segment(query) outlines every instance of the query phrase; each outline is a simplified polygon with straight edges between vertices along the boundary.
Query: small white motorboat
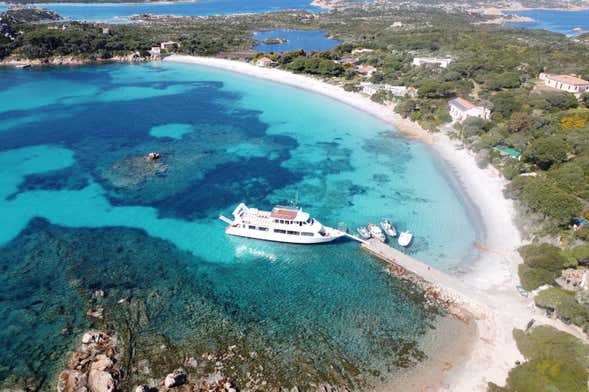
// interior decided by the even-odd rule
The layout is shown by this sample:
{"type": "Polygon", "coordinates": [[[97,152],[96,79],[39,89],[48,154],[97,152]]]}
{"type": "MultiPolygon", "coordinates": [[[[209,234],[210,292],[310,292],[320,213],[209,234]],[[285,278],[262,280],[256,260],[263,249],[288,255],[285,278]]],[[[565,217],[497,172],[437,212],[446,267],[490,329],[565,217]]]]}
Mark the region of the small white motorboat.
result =
{"type": "Polygon", "coordinates": [[[392,237],[396,237],[397,236],[397,232],[395,227],[393,223],[388,220],[384,220],[384,221],[380,223],[380,225],[384,232],[388,235],[392,237]]]}
{"type": "Polygon", "coordinates": [[[360,236],[365,239],[369,239],[371,237],[370,233],[366,227],[362,226],[357,228],[357,231],[360,236]]]}
{"type": "Polygon", "coordinates": [[[382,242],[386,242],[386,237],[380,228],[376,225],[370,223],[370,224],[367,225],[367,228],[370,234],[370,236],[382,242]]]}
{"type": "Polygon", "coordinates": [[[407,247],[411,242],[413,237],[412,233],[408,231],[404,231],[399,234],[398,243],[400,246],[407,247]]]}

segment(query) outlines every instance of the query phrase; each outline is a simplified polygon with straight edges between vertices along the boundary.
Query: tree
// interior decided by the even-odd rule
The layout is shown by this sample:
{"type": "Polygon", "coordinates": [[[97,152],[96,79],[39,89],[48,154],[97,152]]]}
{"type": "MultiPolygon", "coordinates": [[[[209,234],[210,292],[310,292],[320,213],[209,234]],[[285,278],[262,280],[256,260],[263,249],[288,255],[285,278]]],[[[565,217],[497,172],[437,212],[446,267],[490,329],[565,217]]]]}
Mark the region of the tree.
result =
{"type": "Polygon", "coordinates": [[[585,106],[587,108],[589,108],[589,92],[586,92],[582,94],[580,100],[581,104],[585,106]]]}
{"type": "Polygon", "coordinates": [[[444,82],[440,82],[433,80],[429,80],[422,83],[418,90],[418,96],[421,98],[447,98],[451,96],[451,88],[449,84],[444,82]]]}
{"type": "Polygon", "coordinates": [[[493,90],[497,91],[506,88],[518,88],[521,84],[520,77],[518,73],[514,72],[505,72],[501,74],[492,73],[488,75],[484,81],[485,87],[489,90],[493,90]]]}
{"type": "Polygon", "coordinates": [[[395,107],[395,111],[404,117],[407,117],[418,110],[418,103],[416,100],[412,99],[405,99],[398,103],[395,107]]]}
{"type": "Polygon", "coordinates": [[[511,117],[507,124],[507,127],[510,132],[521,132],[529,130],[531,126],[532,122],[531,115],[527,112],[514,112],[511,117]]]}
{"type": "Polygon", "coordinates": [[[462,124],[462,128],[464,137],[468,138],[473,136],[477,136],[487,132],[488,130],[489,122],[482,119],[478,117],[467,117],[462,124]]]}
{"type": "Polygon", "coordinates": [[[567,158],[568,154],[571,150],[571,148],[565,140],[557,136],[549,136],[547,137],[542,137],[534,140],[526,150],[524,155],[526,160],[536,163],[543,169],[546,170],[556,163],[564,162],[567,158]]]}
{"type": "MultiPolygon", "coordinates": [[[[541,213],[546,217],[552,219],[557,224],[563,226],[570,224],[571,219],[582,210],[583,204],[574,196],[554,185],[544,178],[533,178],[524,182],[520,195],[522,202],[534,211],[541,213]]],[[[515,191],[515,188],[510,187],[511,192],[515,191]]]]}
{"type": "Polygon", "coordinates": [[[508,118],[515,112],[521,110],[522,105],[523,101],[520,95],[515,93],[511,91],[501,91],[491,98],[491,102],[493,103],[493,110],[495,114],[499,114],[504,118],[508,118]]]}

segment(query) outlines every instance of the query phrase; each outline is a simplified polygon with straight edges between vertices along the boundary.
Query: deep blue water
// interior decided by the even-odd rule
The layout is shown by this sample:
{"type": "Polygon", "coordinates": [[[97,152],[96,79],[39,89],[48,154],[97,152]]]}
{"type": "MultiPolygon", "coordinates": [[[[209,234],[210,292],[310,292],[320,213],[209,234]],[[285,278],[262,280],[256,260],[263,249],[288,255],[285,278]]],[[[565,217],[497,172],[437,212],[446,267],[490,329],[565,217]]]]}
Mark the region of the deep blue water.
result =
{"type": "Polygon", "coordinates": [[[287,39],[287,42],[276,44],[266,44],[262,43],[255,46],[253,50],[264,52],[283,52],[300,49],[307,51],[321,51],[328,50],[340,44],[341,41],[334,39],[329,39],[324,32],[318,31],[290,30],[284,30],[281,29],[277,30],[258,32],[254,33],[253,38],[260,41],[271,38],[282,38],[287,39]]]}
{"type": "Polygon", "coordinates": [[[323,9],[311,5],[309,0],[200,0],[193,2],[147,3],[61,3],[35,4],[59,13],[63,17],[73,20],[118,22],[118,18],[126,18],[133,15],[140,14],[174,15],[183,16],[195,16],[220,15],[246,13],[262,13],[296,9],[317,12],[323,9]]]}
{"type": "Polygon", "coordinates": [[[533,18],[536,22],[528,23],[509,23],[509,25],[514,26],[537,29],[543,29],[568,35],[575,35],[589,31],[589,10],[577,11],[565,11],[543,10],[529,10],[527,11],[506,11],[505,14],[516,14],[533,18]],[[580,32],[573,30],[579,26],[583,31],[580,32]]]}
{"type": "MultiPolygon", "coordinates": [[[[422,299],[405,284],[384,273],[382,264],[363,253],[355,242],[344,241],[323,246],[298,246],[227,237],[217,215],[228,214],[241,201],[264,209],[297,198],[318,219],[329,225],[348,224],[351,228],[387,217],[416,234],[410,253],[438,268],[451,269],[473,255],[478,228],[438,162],[425,145],[401,139],[388,124],[323,96],[279,84],[207,68],[168,63],[18,70],[0,68],[0,261],[0,386],[23,386],[24,379],[49,382],[85,329],[105,326],[85,316],[86,309],[102,303],[108,328],[125,332],[130,327],[136,343],[132,367],[140,358],[161,359],[161,369],[152,363],[156,378],[183,364],[185,357],[223,351],[233,344],[244,358],[225,374],[243,382],[246,373],[263,366],[260,376],[274,386],[307,385],[320,382],[357,387],[390,381],[427,355],[445,338],[424,340],[444,317],[423,305],[422,299]],[[161,153],[161,160],[152,164],[143,157],[152,150],[161,153]],[[105,290],[105,298],[99,301],[91,296],[95,289],[105,290]],[[116,303],[122,297],[133,298],[128,306],[116,303]]],[[[145,382],[141,375],[127,369],[130,384],[145,382]]]]}

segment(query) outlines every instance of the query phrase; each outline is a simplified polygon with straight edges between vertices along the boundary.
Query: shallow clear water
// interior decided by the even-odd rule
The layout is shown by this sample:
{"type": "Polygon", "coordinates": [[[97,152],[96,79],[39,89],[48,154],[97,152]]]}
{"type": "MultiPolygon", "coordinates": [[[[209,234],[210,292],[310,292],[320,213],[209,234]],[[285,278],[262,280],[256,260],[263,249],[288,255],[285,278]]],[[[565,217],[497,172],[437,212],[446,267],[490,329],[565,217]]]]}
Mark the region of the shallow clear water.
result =
{"type": "Polygon", "coordinates": [[[324,224],[355,226],[387,217],[416,235],[410,253],[438,268],[451,269],[474,253],[477,228],[435,157],[426,146],[401,139],[392,127],[366,114],[328,98],[294,88],[218,70],[179,64],[157,64],[23,70],[0,69],[0,234],[0,271],[0,380],[51,373],[82,330],[93,322],[83,315],[92,302],[91,293],[98,288],[106,290],[107,318],[114,324],[129,317],[115,301],[126,295],[143,302],[149,316],[137,336],[160,335],[177,343],[175,347],[197,355],[235,343],[248,350],[273,347],[264,376],[278,385],[323,380],[360,386],[376,374],[392,374],[411,363],[405,356],[420,360],[413,346],[438,319],[405,285],[383,273],[383,265],[362,253],[356,243],[344,241],[324,246],[295,246],[228,237],[217,215],[230,213],[239,201],[263,208],[295,199],[324,224]],[[152,150],[163,156],[157,163],[148,163],[143,157],[152,150]],[[32,352],[39,362],[27,361],[32,352]]]}
{"type": "Polygon", "coordinates": [[[534,10],[526,11],[506,11],[505,14],[515,14],[533,18],[536,22],[528,23],[509,23],[509,25],[514,26],[537,29],[543,29],[568,35],[575,35],[589,31],[589,10],[577,11],[534,10]],[[574,31],[578,26],[583,31],[574,31]]]}
{"type": "Polygon", "coordinates": [[[306,51],[321,51],[328,50],[340,44],[341,41],[334,39],[329,39],[324,32],[320,31],[290,30],[280,30],[257,32],[252,35],[254,39],[262,41],[266,39],[277,38],[283,38],[287,40],[286,42],[277,44],[271,44],[263,43],[256,45],[253,49],[257,51],[266,52],[276,52],[276,53],[302,49],[306,51]]]}
{"type": "Polygon", "coordinates": [[[55,11],[63,17],[72,20],[117,22],[119,18],[126,18],[133,15],[144,14],[190,16],[220,15],[246,13],[264,13],[295,9],[298,10],[319,11],[323,9],[311,5],[311,0],[250,0],[246,1],[238,0],[199,0],[194,2],[126,3],[59,3],[37,4],[35,5],[55,11]]]}

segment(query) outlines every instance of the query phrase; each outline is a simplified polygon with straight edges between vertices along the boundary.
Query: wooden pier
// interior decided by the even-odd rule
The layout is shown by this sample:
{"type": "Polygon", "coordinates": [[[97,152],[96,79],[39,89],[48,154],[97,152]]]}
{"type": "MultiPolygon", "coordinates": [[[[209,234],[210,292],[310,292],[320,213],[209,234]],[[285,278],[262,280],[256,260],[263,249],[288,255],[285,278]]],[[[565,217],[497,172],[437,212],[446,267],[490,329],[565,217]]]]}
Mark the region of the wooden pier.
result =
{"type": "Polygon", "coordinates": [[[432,296],[448,307],[458,306],[461,309],[448,309],[457,316],[465,316],[462,314],[456,315],[464,310],[472,315],[478,313],[478,302],[473,297],[473,289],[466,286],[462,281],[455,277],[434,268],[386,244],[374,239],[370,239],[361,243],[361,248],[375,257],[385,262],[392,267],[393,272],[400,276],[410,276],[420,281],[425,291],[436,294],[432,296]]]}

